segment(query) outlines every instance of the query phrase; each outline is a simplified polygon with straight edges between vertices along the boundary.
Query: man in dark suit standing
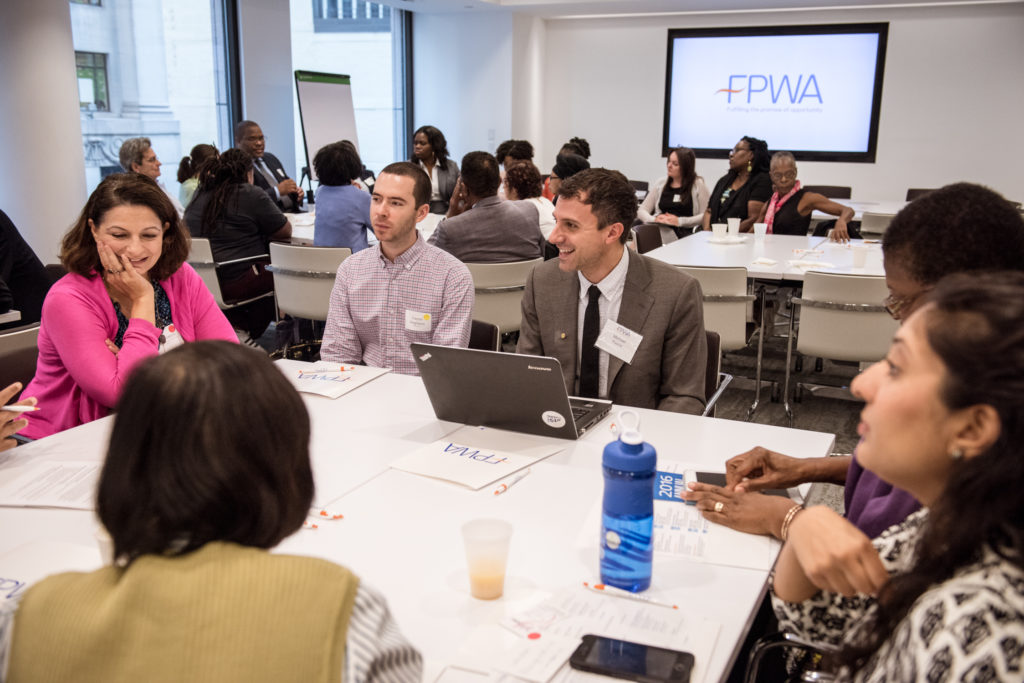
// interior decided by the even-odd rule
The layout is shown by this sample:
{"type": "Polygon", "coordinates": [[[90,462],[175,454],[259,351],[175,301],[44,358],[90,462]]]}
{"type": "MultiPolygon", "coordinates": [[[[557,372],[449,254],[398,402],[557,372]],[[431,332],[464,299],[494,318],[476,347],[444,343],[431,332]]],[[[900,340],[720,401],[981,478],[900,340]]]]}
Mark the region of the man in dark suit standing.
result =
{"type": "Polygon", "coordinates": [[[287,173],[277,157],[265,151],[265,137],[259,125],[253,121],[243,120],[235,126],[235,143],[237,148],[247,153],[253,160],[253,183],[268,193],[282,211],[296,211],[300,210],[304,193],[302,189],[287,173]]]}
{"type": "Polygon", "coordinates": [[[579,172],[560,184],[555,212],[556,225],[548,239],[558,250],[558,258],[537,266],[528,277],[522,303],[522,325],[516,352],[555,357],[560,361],[567,390],[573,395],[607,398],[620,405],[701,414],[705,403],[704,388],[707,354],[700,283],[669,265],[625,248],[626,232],[636,216],[637,204],[634,189],[620,172],[597,168],[579,172]]]}

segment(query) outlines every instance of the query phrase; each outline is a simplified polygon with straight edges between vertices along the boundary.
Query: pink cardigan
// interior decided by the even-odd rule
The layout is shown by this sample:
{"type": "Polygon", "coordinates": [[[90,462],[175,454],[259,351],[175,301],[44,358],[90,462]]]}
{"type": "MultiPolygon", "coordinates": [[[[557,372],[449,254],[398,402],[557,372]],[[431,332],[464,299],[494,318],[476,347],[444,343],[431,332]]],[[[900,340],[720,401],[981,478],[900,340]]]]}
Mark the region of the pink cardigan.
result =
{"type": "MultiPolygon", "coordinates": [[[[130,318],[120,351],[116,356],[107,349],[104,339],[115,339],[118,327],[114,306],[100,277],[68,274],[52,286],[44,301],[38,343],[39,354],[35,376],[21,395],[38,397],[39,411],[29,414],[29,424],[21,433],[30,438],[40,438],[106,416],[116,403],[126,379],[137,363],[158,353],[160,329],[142,319],[130,318]]],[[[169,278],[161,282],[170,302],[173,323],[186,341],[221,339],[237,342],[237,337],[202,280],[188,264],[184,264],[169,278]]]]}

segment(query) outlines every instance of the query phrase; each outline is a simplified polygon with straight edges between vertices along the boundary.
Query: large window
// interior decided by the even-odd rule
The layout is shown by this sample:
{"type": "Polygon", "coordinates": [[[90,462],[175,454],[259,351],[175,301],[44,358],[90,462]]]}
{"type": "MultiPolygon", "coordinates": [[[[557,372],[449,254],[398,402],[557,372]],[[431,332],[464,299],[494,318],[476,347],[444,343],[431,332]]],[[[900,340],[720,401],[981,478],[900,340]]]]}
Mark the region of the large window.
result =
{"type": "MultiPolygon", "coordinates": [[[[406,92],[405,75],[408,17],[406,12],[364,0],[291,0],[292,50],[293,69],[349,75],[351,82],[360,157],[370,170],[377,172],[387,164],[405,157],[406,137],[406,92]]],[[[296,136],[296,170],[307,166],[297,102],[295,108],[296,136]]]]}
{"type": "Polygon", "coordinates": [[[118,152],[124,139],[142,136],[149,138],[163,166],[160,180],[176,195],[178,162],[197,143],[213,143],[223,150],[232,145],[226,41],[225,0],[120,0],[106,3],[69,0],[81,107],[81,121],[86,161],[87,188],[90,192],[106,174],[119,170],[118,152]]]}

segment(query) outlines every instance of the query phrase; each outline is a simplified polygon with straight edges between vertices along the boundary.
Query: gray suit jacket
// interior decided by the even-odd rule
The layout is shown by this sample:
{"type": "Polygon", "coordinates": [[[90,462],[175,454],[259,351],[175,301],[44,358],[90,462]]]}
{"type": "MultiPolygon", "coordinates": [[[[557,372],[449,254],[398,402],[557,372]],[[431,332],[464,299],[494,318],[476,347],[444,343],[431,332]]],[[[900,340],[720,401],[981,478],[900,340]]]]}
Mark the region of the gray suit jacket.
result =
{"type": "MultiPolygon", "coordinates": [[[[701,288],[696,280],[669,265],[628,250],[629,263],[617,322],[644,336],[630,365],[610,354],[608,372],[609,399],[617,404],[698,414],[703,411],[707,352],[701,288]]],[[[576,387],[579,284],[577,272],[562,272],[557,261],[552,260],[537,266],[528,278],[522,302],[522,320],[517,352],[554,357],[560,361],[567,390],[571,395],[576,387]]]]}
{"type": "Polygon", "coordinates": [[[539,218],[536,206],[532,202],[508,201],[492,196],[480,200],[470,209],[459,215],[441,220],[428,242],[450,253],[463,262],[474,263],[503,263],[540,258],[543,254],[544,237],[539,228],[539,218]]]}

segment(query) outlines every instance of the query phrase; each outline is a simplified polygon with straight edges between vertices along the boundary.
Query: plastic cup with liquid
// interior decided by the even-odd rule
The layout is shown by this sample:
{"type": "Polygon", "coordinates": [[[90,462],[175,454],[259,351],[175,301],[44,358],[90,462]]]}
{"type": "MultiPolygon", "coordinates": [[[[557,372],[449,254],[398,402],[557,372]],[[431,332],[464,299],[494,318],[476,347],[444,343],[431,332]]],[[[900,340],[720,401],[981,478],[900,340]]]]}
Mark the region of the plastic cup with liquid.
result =
{"type": "Polygon", "coordinates": [[[465,523],[462,528],[471,592],[473,597],[484,600],[489,600],[501,597],[503,593],[509,546],[513,528],[509,522],[497,519],[478,519],[465,523]]]}

